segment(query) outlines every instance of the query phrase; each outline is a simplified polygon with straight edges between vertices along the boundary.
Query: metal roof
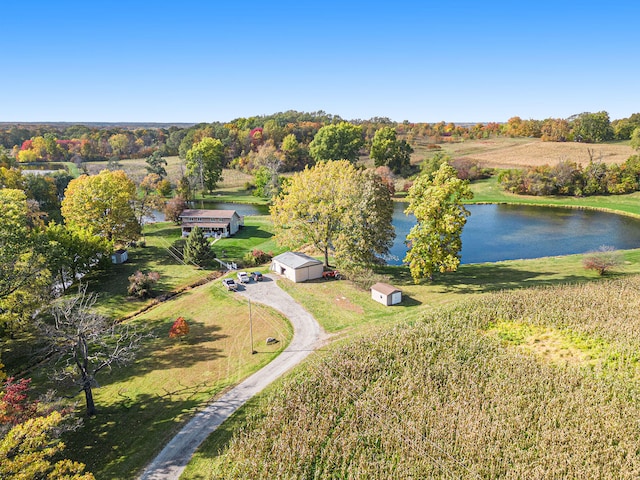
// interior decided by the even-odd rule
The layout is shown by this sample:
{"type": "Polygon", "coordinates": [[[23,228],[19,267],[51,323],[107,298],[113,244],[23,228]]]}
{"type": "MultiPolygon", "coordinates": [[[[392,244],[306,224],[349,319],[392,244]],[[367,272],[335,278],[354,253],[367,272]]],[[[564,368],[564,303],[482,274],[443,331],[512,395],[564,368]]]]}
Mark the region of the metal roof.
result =
{"type": "Polygon", "coordinates": [[[303,268],[308,267],[314,265],[322,265],[323,262],[302,253],[288,251],[290,252],[285,252],[273,258],[273,261],[276,261],[288,267],[295,269],[303,268]]]}

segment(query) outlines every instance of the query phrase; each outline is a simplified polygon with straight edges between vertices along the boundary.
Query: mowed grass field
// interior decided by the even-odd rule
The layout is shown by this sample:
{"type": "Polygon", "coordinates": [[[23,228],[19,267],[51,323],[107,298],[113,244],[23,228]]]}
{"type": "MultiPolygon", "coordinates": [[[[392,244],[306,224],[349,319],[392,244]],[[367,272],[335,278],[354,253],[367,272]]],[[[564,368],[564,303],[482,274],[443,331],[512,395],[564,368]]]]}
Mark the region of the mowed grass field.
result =
{"type": "MultiPolygon", "coordinates": [[[[153,458],[187,420],[208,400],[217,395],[269,362],[289,343],[292,333],[291,326],[281,314],[255,303],[251,307],[254,344],[250,344],[250,329],[249,306],[246,299],[226,290],[218,280],[185,293],[173,300],[161,304],[127,322],[139,329],[153,334],[154,338],[148,339],[140,346],[135,364],[108,372],[98,378],[101,386],[93,390],[98,411],[97,417],[85,418],[79,430],[63,437],[67,447],[65,453],[68,457],[86,463],[89,470],[99,479],[134,479],[139,469],[153,458]],[[169,339],[168,334],[171,326],[178,316],[184,317],[190,328],[189,334],[182,339],[169,339]],[[267,346],[264,341],[269,336],[281,340],[278,344],[267,346]]],[[[79,409],[82,410],[82,397],[78,395],[79,409]]]]}

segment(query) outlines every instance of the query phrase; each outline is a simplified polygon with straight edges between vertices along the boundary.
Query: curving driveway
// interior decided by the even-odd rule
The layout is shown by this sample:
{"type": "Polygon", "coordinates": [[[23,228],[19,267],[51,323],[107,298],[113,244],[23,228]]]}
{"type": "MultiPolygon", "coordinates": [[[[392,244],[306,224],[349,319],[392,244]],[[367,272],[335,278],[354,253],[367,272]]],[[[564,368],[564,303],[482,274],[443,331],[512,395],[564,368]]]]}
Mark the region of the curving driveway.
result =
{"type": "Polygon", "coordinates": [[[177,480],[181,474],[197,448],[208,436],[242,405],[276,379],[299,363],[321,344],[325,338],[325,333],[315,319],[289,295],[278,287],[273,276],[265,274],[263,282],[253,282],[237,293],[259,303],[267,305],[284,314],[292,324],[294,332],[291,343],[277,358],[209,405],[184,426],[147,467],[139,478],[143,480],[177,480]]]}

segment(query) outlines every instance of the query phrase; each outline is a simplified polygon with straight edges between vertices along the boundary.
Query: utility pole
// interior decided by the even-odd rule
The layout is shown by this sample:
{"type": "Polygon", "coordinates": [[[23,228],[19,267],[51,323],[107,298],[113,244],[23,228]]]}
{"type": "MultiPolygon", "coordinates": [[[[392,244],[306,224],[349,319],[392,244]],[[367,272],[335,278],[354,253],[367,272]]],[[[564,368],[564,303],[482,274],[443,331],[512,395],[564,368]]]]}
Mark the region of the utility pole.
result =
{"type": "Polygon", "coordinates": [[[251,305],[251,301],[252,300],[248,299],[249,304],[249,308],[250,328],[250,336],[251,352],[252,354],[256,354],[257,353],[253,348],[253,341],[252,322],[252,316],[251,305]]]}

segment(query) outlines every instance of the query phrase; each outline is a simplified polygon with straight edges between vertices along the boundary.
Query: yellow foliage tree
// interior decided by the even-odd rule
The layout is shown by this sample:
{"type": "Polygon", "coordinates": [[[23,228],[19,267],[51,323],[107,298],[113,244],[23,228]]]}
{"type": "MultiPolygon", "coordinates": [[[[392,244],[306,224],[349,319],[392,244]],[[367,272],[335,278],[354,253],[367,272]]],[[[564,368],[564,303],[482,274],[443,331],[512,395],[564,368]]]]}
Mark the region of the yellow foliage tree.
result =
{"type": "Polygon", "coordinates": [[[136,193],[136,186],[123,171],[113,171],[103,170],[98,175],[90,176],[84,175],[70,182],[65,192],[65,197],[62,203],[62,214],[68,227],[72,229],[86,229],[95,235],[99,235],[112,242],[124,242],[137,239],[140,235],[141,227],[137,220],[132,206],[136,193]]]}

